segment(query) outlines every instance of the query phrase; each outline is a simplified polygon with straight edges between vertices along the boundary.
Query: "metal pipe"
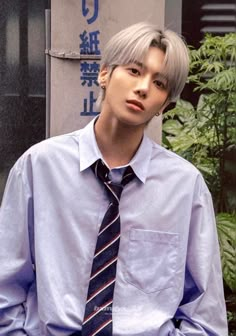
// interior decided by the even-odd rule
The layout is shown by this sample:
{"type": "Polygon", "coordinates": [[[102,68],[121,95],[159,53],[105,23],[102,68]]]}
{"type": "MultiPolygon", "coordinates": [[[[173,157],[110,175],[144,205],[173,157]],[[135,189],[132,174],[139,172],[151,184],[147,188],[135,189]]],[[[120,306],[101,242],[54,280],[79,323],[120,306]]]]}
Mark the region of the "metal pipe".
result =
{"type": "MultiPolygon", "coordinates": [[[[47,52],[46,55],[46,130],[45,134],[46,138],[50,137],[50,123],[51,111],[50,107],[51,101],[51,61],[50,56],[47,52]]],[[[46,43],[46,50],[50,50],[51,46],[51,10],[46,8],[45,13],[45,23],[46,43]]]]}
{"type": "Polygon", "coordinates": [[[77,52],[73,51],[62,51],[46,49],[45,52],[45,54],[56,58],[74,60],[101,60],[101,56],[100,55],[86,54],[81,54],[77,52]]]}

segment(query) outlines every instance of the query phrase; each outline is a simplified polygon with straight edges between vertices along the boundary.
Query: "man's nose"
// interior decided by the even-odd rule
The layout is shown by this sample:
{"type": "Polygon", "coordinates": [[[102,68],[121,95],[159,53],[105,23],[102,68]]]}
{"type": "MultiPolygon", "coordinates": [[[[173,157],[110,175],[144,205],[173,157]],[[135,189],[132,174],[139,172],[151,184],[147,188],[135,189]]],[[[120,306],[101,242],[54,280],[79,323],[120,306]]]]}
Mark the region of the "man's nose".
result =
{"type": "Polygon", "coordinates": [[[141,95],[139,96],[143,98],[147,97],[149,89],[150,84],[150,80],[146,77],[142,77],[144,78],[139,78],[139,79],[136,86],[134,91],[135,91],[136,94],[141,95]]]}

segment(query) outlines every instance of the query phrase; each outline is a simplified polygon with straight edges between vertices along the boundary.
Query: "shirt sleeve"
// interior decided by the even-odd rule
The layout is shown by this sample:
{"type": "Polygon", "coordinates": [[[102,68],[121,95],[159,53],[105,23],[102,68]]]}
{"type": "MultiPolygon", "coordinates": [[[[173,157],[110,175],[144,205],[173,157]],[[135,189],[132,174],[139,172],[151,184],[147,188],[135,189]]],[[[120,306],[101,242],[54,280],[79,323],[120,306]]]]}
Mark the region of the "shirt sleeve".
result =
{"type": "Polygon", "coordinates": [[[193,206],[188,245],[186,265],[184,293],[183,298],[175,317],[176,319],[181,321],[179,328],[169,333],[169,336],[190,336],[200,335],[203,336],[227,336],[228,332],[224,294],[222,276],[220,254],[214,213],[211,196],[205,185],[204,190],[194,203],[193,206]]]}
{"type": "Polygon", "coordinates": [[[2,202],[0,209],[0,296],[0,336],[11,334],[18,335],[27,335],[24,326],[26,316],[25,309],[27,298],[27,294],[30,287],[34,280],[34,272],[32,264],[32,259],[30,245],[30,233],[29,228],[32,224],[33,203],[30,190],[23,178],[21,171],[17,163],[10,172],[2,202]]]}

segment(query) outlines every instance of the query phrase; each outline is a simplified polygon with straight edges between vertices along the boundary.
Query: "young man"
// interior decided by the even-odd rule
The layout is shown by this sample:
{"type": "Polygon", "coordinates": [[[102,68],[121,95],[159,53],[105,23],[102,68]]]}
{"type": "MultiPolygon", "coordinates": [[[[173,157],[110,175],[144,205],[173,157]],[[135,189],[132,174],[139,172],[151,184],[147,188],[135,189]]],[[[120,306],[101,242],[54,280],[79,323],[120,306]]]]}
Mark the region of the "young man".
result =
{"type": "Polygon", "coordinates": [[[193,336],[198,335],[227,336],[227,326],[218,243],[211,198],[200,172],[188,162],[151,141],[144,133],[146,126],[155,115],[160,115],[169,102],[176,100],[184,86],[188,71],[188,54],[184,43],[174,32],[158,30],[153,24],[139,23],[120,32],[109,41],[104,52],[99,79],[101,91],[98,101],[101,107],[101,114],[81,130],[49,139],[30,148],[17,162],[10,173],[2,204],[0,218],[0,335],[61,336],[71,335],[162,336],[193,336]]]}

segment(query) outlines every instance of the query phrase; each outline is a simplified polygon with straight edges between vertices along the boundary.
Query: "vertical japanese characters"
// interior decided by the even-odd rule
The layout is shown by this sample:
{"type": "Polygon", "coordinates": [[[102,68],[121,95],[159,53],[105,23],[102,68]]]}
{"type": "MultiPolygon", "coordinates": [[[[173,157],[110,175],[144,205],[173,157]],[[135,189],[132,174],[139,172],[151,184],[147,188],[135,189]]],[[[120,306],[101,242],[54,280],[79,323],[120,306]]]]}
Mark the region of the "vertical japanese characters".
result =
{"type": "Polygon", "coordinates": [[[81,116],[94,116],[99,113],[95,110],[95,104],[96,100],[95,96],[94,87],[99,86],[97,79],[100,67],[98,62],[95,58],[99,59],[101,54],[99,47],[100,42],[99,38],[100,34],[100,30],[92,30],[94,22],[98,19],[99,11],[99,0],[92,0],[92,6],[88,7],[86,0],[82,0],[82,15],[86,18],[86,22],[88,26],[88,30],[85,30],[79,35],[80,39],[80,55],[88,55],[88,60],[81,61],[80,66],[80,74],[81,85],[88,87],[87,96],[83,101],[83,111],[79,112],[81,116]],[[94,55],[95,60],[92,59],[91,55],[94,55]]]}

